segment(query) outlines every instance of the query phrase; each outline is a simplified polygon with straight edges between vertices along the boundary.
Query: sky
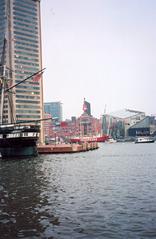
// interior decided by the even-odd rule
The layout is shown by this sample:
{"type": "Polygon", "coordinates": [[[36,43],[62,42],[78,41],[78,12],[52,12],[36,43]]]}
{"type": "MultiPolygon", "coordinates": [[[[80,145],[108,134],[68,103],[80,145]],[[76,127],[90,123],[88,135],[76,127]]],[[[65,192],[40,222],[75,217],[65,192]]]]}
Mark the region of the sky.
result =
{"type": "Polygon", "coordinates": [[[43,67],[47,67],[44,74],[44,102],[62,101],[63,115],[64,119],[74,116],[80,116],[82,113],[82,107],[84,98],[91,103],[91,107],[92,115],[99,118],[104,112],[108,113],[120,110],[126,108],[142,111],[148,114],[156,114],[156,110],[154,98],[156,85],[156,0],[41,0],[41,6],[42,28],[42,41],[43,67]]]}

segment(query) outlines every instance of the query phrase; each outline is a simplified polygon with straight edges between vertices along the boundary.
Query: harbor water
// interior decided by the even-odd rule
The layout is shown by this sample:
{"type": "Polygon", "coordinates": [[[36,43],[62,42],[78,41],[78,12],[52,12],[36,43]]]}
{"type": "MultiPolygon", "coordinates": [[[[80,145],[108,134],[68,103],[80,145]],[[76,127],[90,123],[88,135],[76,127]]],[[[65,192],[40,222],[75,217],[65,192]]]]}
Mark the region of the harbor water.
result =
{"type": "Polygon", "coordinates": [[[70,239],[84,238],[82,239],[107,239],[111,238],[120,239],[131,238],[133,239],[156,238],[156,143],[146,144],[122,143],[115,143],[109,144],[105,143],[100,145],[98,150],[72,154],[48,155],[42,155],[33,159],[0,161],[0,238],[33,238],[70,239]]]}

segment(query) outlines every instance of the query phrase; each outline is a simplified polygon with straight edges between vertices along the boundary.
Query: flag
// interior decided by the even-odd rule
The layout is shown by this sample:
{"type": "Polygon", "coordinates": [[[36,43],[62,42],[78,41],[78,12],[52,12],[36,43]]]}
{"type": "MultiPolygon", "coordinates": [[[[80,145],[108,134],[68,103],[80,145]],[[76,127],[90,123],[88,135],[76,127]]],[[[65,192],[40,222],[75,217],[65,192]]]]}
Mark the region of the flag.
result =
{"type": "Polygon", "coordinates": [[[38,82],[40,79],[43,73],[44,72],[41,72],[37,74],[33,77],[33,80],[34,82],[38,82]]]}

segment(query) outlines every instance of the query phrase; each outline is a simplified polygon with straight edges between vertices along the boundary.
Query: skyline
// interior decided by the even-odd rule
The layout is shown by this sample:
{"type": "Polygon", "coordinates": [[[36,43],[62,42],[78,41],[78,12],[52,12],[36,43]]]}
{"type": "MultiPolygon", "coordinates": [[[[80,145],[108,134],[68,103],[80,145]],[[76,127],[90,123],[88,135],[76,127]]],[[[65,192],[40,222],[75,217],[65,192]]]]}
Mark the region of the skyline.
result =
{"type": "Polygon", "coordinates": [[[142,111],[148,114],[156,114],[154,103],[154,90],[156,74],[156,47],[155,43],[156,37],[155,27],[156,21],[156,2],[144,0],[119,1],[111,0],[85,0],[73,1],[69,0],[63,1],[49,0],[43,0],[41,4],[43,55],[43,67],[47,67],[44,76],[44,102],[61,101],[63,104],[63,114],[64,118],[68,118],[72,116],[79,116],[82,112],[83,100],[84,98],[91,103],[92,109],[92,113],[96,118],[103,114],[106,106],[106,113],[117,111],[124,108],[132,109],[142,111]]]}

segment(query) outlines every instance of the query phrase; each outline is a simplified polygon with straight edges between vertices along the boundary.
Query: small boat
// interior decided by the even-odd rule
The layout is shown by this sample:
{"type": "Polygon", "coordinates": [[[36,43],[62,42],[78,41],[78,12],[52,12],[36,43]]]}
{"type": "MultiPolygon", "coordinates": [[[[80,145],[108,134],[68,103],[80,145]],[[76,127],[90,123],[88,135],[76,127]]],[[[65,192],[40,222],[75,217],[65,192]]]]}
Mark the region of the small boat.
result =
{"type": "Polygon", "coordinates": [[[151,137],[137,137],[135,141],[135,143],[154,143],[155,141],[155,139],[151,137]]]}
{"type": "Polygon", "coordinates": [[[110,143],[116,143],[118,141],[113,138],[108,138],[107,142],[110,143]]]}

